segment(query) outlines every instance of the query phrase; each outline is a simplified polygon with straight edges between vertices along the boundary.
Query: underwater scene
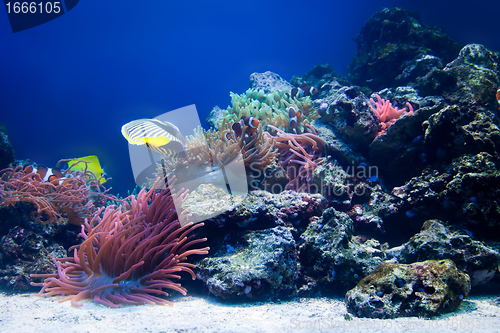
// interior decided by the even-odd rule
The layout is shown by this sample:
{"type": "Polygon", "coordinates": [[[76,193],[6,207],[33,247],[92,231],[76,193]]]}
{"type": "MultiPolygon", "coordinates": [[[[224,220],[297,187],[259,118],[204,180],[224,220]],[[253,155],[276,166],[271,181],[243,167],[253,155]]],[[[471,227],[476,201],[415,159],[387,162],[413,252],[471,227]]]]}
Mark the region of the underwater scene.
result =
{"type": "Polygon", "coordinates": [[[473,2],[393,0],[373,1],[262,1],[104,2],[75,0],[19,2],[5,0],[0,13],[0,332],[363,332],[500,332],[500,39],[497,34],[500,2],[482,0],[473,2]]]}

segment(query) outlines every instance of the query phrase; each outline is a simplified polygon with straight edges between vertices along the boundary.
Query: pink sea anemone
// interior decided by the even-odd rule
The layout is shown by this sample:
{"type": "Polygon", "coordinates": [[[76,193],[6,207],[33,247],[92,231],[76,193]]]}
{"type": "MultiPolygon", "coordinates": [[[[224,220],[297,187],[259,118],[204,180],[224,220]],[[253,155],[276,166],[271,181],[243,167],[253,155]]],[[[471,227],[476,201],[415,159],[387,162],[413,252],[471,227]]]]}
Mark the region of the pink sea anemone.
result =
{"type": "Polygon", "coordinates": [[[147,192],[143,189],[137,196],[117,207],[111,206],[99,209],[90,222],[85,221],[80,235],[84,238],[83,243],[74,247],[74,256],[65,258],[52,258],[58,270],[56,274],[34,274],[30,276],[45,278],[44,282],[31,284],[43,287],[36,296],[68,295],[59,301],[71,300],[73,306],[78,307],[82,305],[79,300],[93,298],[94,302],[113,308],[119,307],[123,304],[135,305],[142,304],[173,304],[168,301],[152,294],[169,296],[165,289],[174,289],[185,295],[187,290],[179,284],[170,281],[181,277],[175,273],[183,271],[188,272],[194,280],[193,264],[185,262],[188,256],[194,254],[208,254],[209,247],[187,250],[195,244],[206,241],[206,239],[192,239],[188,234],[204,224],[187,223],[181,227],[174,206],[174,199],[168,190],[157,191],[151,190],[147,192]]]}
{"type": "Polygon", "coordinates": [[[413,107],[409,102],[405,103],[409,110],[403,109],[398,109],[397,107],[393,107],[389,100],[384,100],[377,94],[373,94],[377,99],[377,103],[371,97],[369,106],[379,119],[381,128],[377,135],[385,133],[386,129],[396,122],[396,120],[405,115],[409,113],[413,113],[413,107]]]}
{"type": "Polygon", "coordinates": [[[265,132],[267,137],[275,141],[275,145],[280,151],[280,164],[285,167],[289,180],[284,189],[290,189],[298,192],[307,191],[311,182],[314,169],[320,164],[324,163],[324,158],[320,158],[325,152],[326,142],[319,136],[311,125],[306,124],[306,126],[311,132],[299,134],[286,133],[273,125],[268,124],[267,126],[276,132],[276,136],[272,136],[269,132],[265,132]]]}

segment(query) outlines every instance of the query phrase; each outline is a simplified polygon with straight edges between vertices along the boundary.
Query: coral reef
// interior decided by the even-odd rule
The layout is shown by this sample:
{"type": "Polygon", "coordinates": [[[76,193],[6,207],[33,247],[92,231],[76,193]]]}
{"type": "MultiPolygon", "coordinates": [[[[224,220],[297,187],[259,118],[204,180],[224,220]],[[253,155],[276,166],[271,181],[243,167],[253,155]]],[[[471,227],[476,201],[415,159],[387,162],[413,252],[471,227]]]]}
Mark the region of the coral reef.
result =
{"type": "Polygon", "coordinates": [[[446,106],[438,112],[429,117],[422,125],[424,132],[424,143],[428,151],[428,156],[429,162],[433,162],[437,165],[450,163],[452,159],[459,157],[465,154],[477,154],[483,152],[490,154],[497,160],[500,156],[500,130],[496,122],[495,116],[480,109],[471,109],[467,107],[462,107],[458,105],[446,106]]]}
{"type": "Polygon", "coordinates": [[[284,191],[279,194],[273,194],[265,190],[250,191],[247,196],[230,195],[226,192],[210,184],[203,184],[195,191],[189,193],[181,207],[187,211],[195,217],[210,217],[205,220],[205,232],[215,232],[209,237],[210,241],[221,237],[221,231],[248,229],[252,230],[272,228],[278,226],[292,226],[305,228],[312,217],[321,215],[321,211],[326,207],[326,201],[320,194],[299,193],[292,191],[284,191]]]}
{"type": "Polygon", "coordinates": [[[388,87],[404,85],[423,76],[433,69],[452,60],[458,53],[461,46],[438,28],[430,27],[422,23],[418,13],[402,8],[385,8],[373,15],[361,29],[360,33],[355,39],[358,50],[356,56],[352,59],[348,69],[348,76],[354,84],[378,90],[388,87]]]}
{"type": "Polygon", "coordinates": [[[91,298],[96,302],[112,308],[119,307],[123,304],[171,304],[171,302],[152,294],[169,296],[163,289],[173,289],[185,295],[187,291],[180,284],[170,281],[181,277],[175,273],[183,271],[189,273],[195,280],[195,275],[192,270],[196,265],[185,262],[188,256],[195,254],[208,254],[209,247],[190,249],[188,248],[207,239],[192,239],[188,234],[204,224],[195,224],[189,223],[181,227],[173,204],[174,200],[167,189],[157,192],[153,190],[147,192],[143,189],[136,197],[131,198],[130,204],[126,201],[118,207],[110,206],[98,210],[91,220],[86,220],[80,235],[84,238],[83,243],[74,247],[73,257],[61,258],[52,258],[58,272],[54,274],[32,274],[32,278],[45,278],[43,283],[31,283],[36,286],[43,286],[38,296],[68,295],[59,301],[71,300],[72,306],[81,306],[80,300],[91,298]]]}
{"type": "MultiPolygon", "coordinates": [[[[95,210],[95,202],[101,205],[105,205],[108,199],[117,199],[106,193],[109,190],[102,190],[99,181],[94,174],[86,169],[81,171],[70,168],[64,171],[62,180],[51,182],[42,180],[38,174],[24,170],[22,166],[2,170],[0,181],[0,204],[4,206],[14,205],[18,202],[28,202],[33,204],[37,211],[39,222],[62,222],[64,219],[61,212],[64,212],[70,223],[78,225],[82,224],[84,218],[89,218],[95,210]]],[[[83,163],[88,164],[84,161],[75,164],[83,163]]]]}
{"type": "Polygon", "coordinates": [[[262,73],[252,73],[249,80],[250,84],[250,89],[257,91],[262,91],[266,94],[270,94],[274,91],[288,91],[292,89],[293,85],[281,78],[278,74],[268,71],[262,73]]]}
{"type": "Polygon", "coordinates": [[[500,211],[498,203],[500,184],[500,174],[492,156],[486,152],[475,155],[465,155],[454,160],[444,171],[425,169],[420,176],[413,178],[404,185],[393,189],[393,194],[403,199],[402,203],[398,205],[402,211],[412,210],[416,219],[429,219],[436,218],[449,221],[453,224],[460,225],[469,230],[488,238],[497,236],[500,229],[500,211]]]}
{"type": "Polygon", "coordinates": [[[22,226],[16,226],[0,239],[0,286],[4,291],[13,292],[21,292],[32,291],[33,287],[30,284],[30,274],[38,272],[42,272],[53,271],[53,266],[49,257],[65,257],[67,253],[64,247],[69,243],[76,242],[76,232],[70,227],[60,224],[44,225],[42,226],[33,222],[24,221],[22,226]]]}
{"type": "Polygon", "coordinates": [[[475,111],[479,110],[485,113],[485,109],[494,110],[497,106],[493,97],[500,82],[500,66],[499,68],[500,55],[487,49],[483,45],[477,44],[468,44],[461,49],[456,59],[447,64],[445,68],[434,68],[426,75],[416,79],[413,85],[417,89],[424,95],[442,95],[449,105],[456,104],[460,106],[464,106],[464,109],[469,108],[475,111]]]}
{"type": "Polygon", "coordinates": [[[471,287],[469,276],[459,271],[451,260],[429,260],[408,265],[391,263],[385,263],[376,268],[373,272],[361,280],[356,287],[347,292],[345,301],[348,311],[359,317],[376,318],[384,319],[405,316],[429,317],[456,310],[469,292],[471,287]]]}
{"type": "Polygon", "coordinates": [[[157,177],[189,186],[189,190],[178,194],[152,190],[124,199],[121,205],[105,207],[106,193],[84,174],[72,173],[60,184],[46,182],[19,169],[7,169],[0,182],[0,284],[14,290],[28,289],[28,270],[43,279],[40,295],[65,295],[77,307],[81,299],[93,298],[95,302],[112,307],[130,304],[166,304],[167,288],[186,294],[186,285],[172,282],[182,270],[197,278],[187,289],[207,293],[227,302],[278,300],[297,296],[346,295],[346,305],[353,315],[372,318],[392,318],[400,316],[429,317],[457,309],[471,288],[498,282],[500,219],[499,199],[500,123],[495,95],[500,83],[500,55],[479,44],[459,45],[439,29],[424,25],[416,12],[398,8],[385,9],[372,16],[356,38],[358,53],[349,66],[347,79],[339,75],[329,64],[318,65],[303,75],[296,75],[288,82],[272,71],[250,75],[250,88],[243,94],[231,93],[231,105],[226,109],[215,107],[207,120],[210,130],[196,129],[184,147],[187,156],[166,157],[159,164],[157,177]],[[245,167],[248,188],[235,189],[221,171],[233,162],[245,167]],[[83,243],[77,244],[73,225],[37,222],[63,221],[72,214],[82,223],[83,243]],[[206,240],[213,252],[194,266],[186,260],[210,250],[193,246],[206,240]],[[315,96],[292,95],[291,89],[308,85],[317,89],[315,96]],[[172,198],[181,202],[182,215],[176,216],[172,198]],[[204,224],[187,224],[189,217],[204,224]]]}
{"type": "Polygon", "coordinates": [[[290,228],[279,226],[275,228],[255,231],[233,232],[227,235],[216,253],[209,258],[205,258],[197,265],[200,270],[199,274],[212,294],[227,300],[236,301],[254,300],[281,299],[294,297],[296,288],[295,283],[298,273],[296,245],[290,228]]]}
{"type": "Polygon", "coordinates": [[[337,136],[345,142],[348,146],[357,151],[361,151],[373,141],[380,129],[379,120],[369,107],[369,101],[365,94],[357,87],[351,86],[345,86],[339,87],[332,85],[322,100],[328,106],[325,108],[320,108],[318,112],[321,120],[324,124],[328,124],[337,136]]]}
{"type": "Polygon", "coordinates": [[[353,236],[353,221],[347,214],[339,212],[332,208],[328,208],[323,213],[322,217],[311,221],[302,235],[299,255],[301,266],[301,274],[304,279],[312,281],[318,286],[320,291],[326,294],[331,294],[341,292],[353,287],[362,278],[371,272],[384,261],[385,255],[378,240],[353,236]]]}
{"type": "Polygon", "coordinates": [[[435,154],[435,147],[426,144],[422,123],[428,119],[431,115],[436,113],[446,106],[442,97],[432,96],[423,98],[418,96],[416,91],[410,87],[400,87],[393,90],[385,89],[378,93],[384,98],[393,100],[402,105],[404,101],[410,100],[416,107],[415,111],[411,114],[400,119],[391,126],[384,134],[378,135],[368,147],[369,150],[368,155],[371,163],[378,166],[380,177],[384,179],[385,184],[389,188],[399,185],[407,181],[412,177],[419,175],[424,168],[428,167],[435,154]]]}
{"type": "Polygon", "coordinates": [[[15,155],[11,144],[8,138],[6,129],[5,128],[1,123],[0,126],[0,170],[9,167],[10,164],[14,162],[15,155]]]}
{"type": "Polygon", "coordinates": [[[424,223],[421,231],[413,236],[409,241],[399,247],[386,251],[387,256],[391,256],[391,252],[397,253],[396,257],[399,263],[411,263],[426,260],[431,260],[450,259],[456,264],[457,268],[470,276],[472,287],[479,285],[485,284],[493,278],[498,269],[500,262],[500,254],[496,251],[473,239],[464,232],[453,231],[439,220],[429,220],[424,223]]]}
{"type": "Polygon", "coordinates": [[[244,116],[255,117],[260,120],[263,131],[267,129],[267,125],[271,124],[286,132],[291,132],[289,113],[289,107],[302,113],[297,122],[297,130],[300,134],[305,131],[306,126],[319,117],[317,112],[311,101],[309,96],[299,98],[290,96],[289,89],[279,90],[272,89],[268,94],[263,90],[248,89],[246,93],[239,95],[231,92],[232,107],[223,110],[219,118],[215,120],[209,118],[206,122],[215,124],[215,128],[220,129],[225,121],[229,123],[233,122],[237,122],[244,116]]]}

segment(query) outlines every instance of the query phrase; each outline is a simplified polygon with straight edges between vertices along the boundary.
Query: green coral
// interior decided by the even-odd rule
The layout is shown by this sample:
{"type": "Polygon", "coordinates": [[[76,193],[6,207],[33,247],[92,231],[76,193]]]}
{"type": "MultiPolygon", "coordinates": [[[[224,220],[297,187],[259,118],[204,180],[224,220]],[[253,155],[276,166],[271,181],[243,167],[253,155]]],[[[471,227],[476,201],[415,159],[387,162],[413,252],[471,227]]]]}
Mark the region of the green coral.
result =
{"type": "Polygon", "coordinates": [[[314,120],[319,118],[317,111],[313,106],[309,96],[300,98],[294,97],[292,98],[287,90],[273,90],[269,93],[266,93],[262,90],[249,89],[243,94],[239,95],[232,92],[230,93],[232,104],[233,105],[222,111],[222,115],[215,122],[217,128],[221,128],[225,119],[228,122],[237,122],[244,116],[251,116],[255,117],[261,121],[262,128],[266,130],[267,124],[271,124],[289,133],[289,123],[288,108],[293,107],[296,111],[300,110],[303,116],[298,123],[298,132],[305,132],[305,125],[310,123],[314,120]]]}

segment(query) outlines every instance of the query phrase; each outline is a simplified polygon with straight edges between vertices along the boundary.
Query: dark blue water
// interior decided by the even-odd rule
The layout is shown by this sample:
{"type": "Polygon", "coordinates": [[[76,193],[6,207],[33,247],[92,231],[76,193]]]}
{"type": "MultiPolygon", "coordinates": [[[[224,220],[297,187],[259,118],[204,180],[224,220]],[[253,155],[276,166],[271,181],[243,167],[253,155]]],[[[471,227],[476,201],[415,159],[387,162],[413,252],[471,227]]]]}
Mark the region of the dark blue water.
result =
{"type": "Polygon", "coordinates": [[[342,75],[357,48],[352,40],[370,16],[383,7],[398,6],[420,11],[424,22],[442,27],[454,38],[463,43],[475,42],[484,44],[492,50],[500,50],[498,1],[332,1],[99,1],[85,0],[62,17],[32,29],[12,34],[5,10],[0,7],[0,122],[6,126],[18,159],[29,159],[51,167],[60,159],[96,154],[113,179],[109,184],[122,195],[134,187],[126,140],[121,136],[120,129],[124,123],[140,118],[151,118],[171,110],[195,103],[202,122],[215,105],[225,108],[230,104],[229,92],[243,93],[248,87],[249,75],[254,72],[273,71],[289,81],[294,74],[302,75],[319,63],[329,63],[342,75]]]}

